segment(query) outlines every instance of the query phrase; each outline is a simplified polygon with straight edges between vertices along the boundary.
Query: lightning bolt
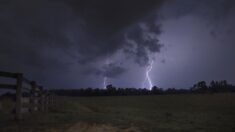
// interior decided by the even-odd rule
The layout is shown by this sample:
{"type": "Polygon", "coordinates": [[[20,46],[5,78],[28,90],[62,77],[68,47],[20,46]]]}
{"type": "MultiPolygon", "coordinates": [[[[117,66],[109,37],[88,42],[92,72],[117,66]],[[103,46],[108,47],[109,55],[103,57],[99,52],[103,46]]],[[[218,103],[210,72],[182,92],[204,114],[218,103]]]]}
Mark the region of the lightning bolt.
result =
{"type": "Polygon", "coordinates": [[[105,76],[103,80],[103,88],[106,89],[107,83],[107,77],[105,76]]]}
{"type": "MultiPolygon", "coordinates": [[[[108,77],[105,75],[104,74],[103,83],[103,88],[106,89],[108,77]]],[[[107,59],[105,63],[105,65],[107,65],[108,66],[110,62],[109,63],[109,59],[107,59]]]]}
{"type": "Polygon", "coordinates": [[[148,82],[149,90],[151,90],[153,86],[152,81],[149,75],[149,74],[151,71],[153,67],[153,59],[148,67],[147,67],[145,75],[146,75],[145,78],[144,83],[143,81],[143,86],[142,86],[144,89],[146,82],[148,82]]]}

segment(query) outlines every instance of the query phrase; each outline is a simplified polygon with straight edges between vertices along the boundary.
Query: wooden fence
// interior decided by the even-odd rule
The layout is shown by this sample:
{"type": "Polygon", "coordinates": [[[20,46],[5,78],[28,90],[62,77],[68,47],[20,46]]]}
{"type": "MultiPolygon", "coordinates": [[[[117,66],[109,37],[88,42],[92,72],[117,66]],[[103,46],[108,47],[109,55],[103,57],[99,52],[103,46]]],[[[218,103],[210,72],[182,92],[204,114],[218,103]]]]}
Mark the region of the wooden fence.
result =
{"type": "Polygon", "coordinates": [[[47,91],[43,89],[43,87],[38,85],[35,81],[31,81],[25,78],[22,73],[16,73],[4,72],[0,71],[0,77],[17,79],[15,84],[1,84],[0,82],[0,91],[1,89],[5,89],[14,90],[15,92],[15,113],[14,111],[15,119],[18,120],[19,120],[23,118],[23,114],[26,113],[33,113],[39,111],[43,112],[47,112],[49,109],[49,107],[53,106],[54,102],[54,96],[50,95],[47,91]]]}

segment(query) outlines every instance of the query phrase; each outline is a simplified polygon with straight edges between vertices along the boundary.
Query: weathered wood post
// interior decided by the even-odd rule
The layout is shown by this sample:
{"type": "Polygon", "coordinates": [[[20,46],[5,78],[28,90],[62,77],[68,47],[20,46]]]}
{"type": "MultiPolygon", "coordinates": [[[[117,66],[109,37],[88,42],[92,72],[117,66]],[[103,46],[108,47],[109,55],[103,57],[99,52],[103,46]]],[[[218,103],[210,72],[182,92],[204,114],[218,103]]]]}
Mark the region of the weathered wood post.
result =
{"type": "Polygon", "coordinates": [[[57,96],[53,95],[53,109],[56,109],[57,106],[56,105],[57,101],[56,103],[56,97],[57,96]]]}
{"type": "Polygon", "coordinates": [[[45,111],[45,97],[44,93],[43,88],[42,86],[39,87],[40,93],[40,111],[43,112],[45,111]]]}
{"type": "Polygon", "coordinates": [[[48,93],[49,92],[45,91],[45,111],[48,112],[49,107],[50,103],[49,105],[49,98],[48,93]]]}
{"type": "Polygon", "coordinates": [[[53,109],[54,105],[53,107],[53,95],[49,94],[48,97],[48,103],[49,107],[48,105],[48,110],[49,110],[53,109]]]}
{"type": "Polygon", "coordinates": [[[52,107],[52,95],[48,94],[47,95],[47,110],[49,111],[52,107]]]}
{"type": "Polygon", "coordinates": [[[23,79],[23,75],[22,73],[18,73],[16,76],[16,81],[17,79],[16,86],[16,106],[15,111],[16,109],[15,113],[16,111],[15,119],[18,120],[22,119],[22,112],[21,114],[22,106],[22,100],[21,102],[22,96],[22,89],[23,79]]]}
{"type": "Polygon", "coordinates": [[[54,107],[54,95],[52,94],[49,95],[50,100],[48,101],[50,101],[49,104],[49,108],[50,110],[54,109],[55,105],[54,107]]]}
{"type": "Polygon", "coordinates": [[[30,111],[32,114],[35,110],[36,102],[36,96],[35,98],[36,93],[36,89],[37,85],[35,81],[32,81],[31,84],[30,98],[30,111]]]}
{"type": "Polygon", "coordinates": [[[54,110],[56,106],[56,104],[55,95],[52,95],[52,106],[54,110]]]}
{"type": "Polygon", "coordinates": [[[46,96],[44,92],[43,91],[42,98],[42,108],[43,112],[46,112],[46,96]]]}

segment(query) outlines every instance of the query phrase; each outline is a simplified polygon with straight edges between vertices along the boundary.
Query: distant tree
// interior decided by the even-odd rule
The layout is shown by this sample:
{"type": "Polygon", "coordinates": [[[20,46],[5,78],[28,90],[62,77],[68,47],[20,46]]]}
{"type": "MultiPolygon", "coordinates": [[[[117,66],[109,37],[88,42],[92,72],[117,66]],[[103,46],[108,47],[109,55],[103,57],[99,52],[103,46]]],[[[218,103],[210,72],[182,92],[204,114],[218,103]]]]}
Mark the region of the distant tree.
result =
{"type": "Polygon", "coordinates": [[[210,87],[212,87],[212,88],[216,86],[214,85],[216,85],[214,80],[213,79],[210,83],[210,87]]]}
{"type": "Polygon", "coordinates": [[[117,92],[115,86],[114,88],[112,84],[108,85],[107,84],[107,88],[106,86],[108,94],[111,95],[116,95],[117,92]]]}
{"type": "Polygon", "coordinates": [[[218,89],[222,92],[228,92],[229,90],[229,86],[226,80],[223,80],[219,82],[219,85],[220,89],[218,89]]]}
{"type": "Polygon", "coordinates": [[[162,89],[158,88],[157,86],[153,86],[151,92],[153,94],[161,94],[162,93],[162,89]]]}
{"type": "Polygon", "coordinates": [[[224,81],[221,81],[221,84],[224,89],[227,89],[228,88],[228,84],[226,80],[222,80],[224,81]]]}
{"type": "Polygon", "coordinates": [[[206,90],[207,88],[206,82],[204,81],[200,81],[200,83],[199,81],[197,85],[199,89],[206,90]]]}
{"type": "Polygon", "coordinates": [[[209,90],[210,92],[215,93],[216,91],[216,83],[213,79],[210,83],[209,90]]]}
{"type": "Polygon", "coordinates": [[[191,89],[192,92],[199,92],[200,93],[208,91],[208,89],[207,85],[205,81],[199,81],[198,83],[194,84],[192,88],[191,89]]]}
{"type": "MultiPolygon", "coordinates": [[[[211,80],[210,84],[208,87],[205,81],[199,81],[198,83],[194,84],[192,88],[190,89],[181,89],[169,88],[166,90],[162,90],[162,89],[157,87],[157,86],[152,87],[152,90],[145,89],[139,88],[140,89],[134,88],[118,88],[118,89],[111,84],[109,85],[107,85],[106,89],[93,88],[77,89],[61,89],[51,90],[49,91],[58,95],[65,96],[108,96],[113,95],[117,96],[136,95],[148,95],[167,94],[175,94],[198,93],[206,93],[211,92],[215,93],[220,92],[235,92],[235,86],[228,84],[226,80],[218,81],[211,80]]],[[[15,97],[14,94],[13,97],[15,97]]],[[[2,97],[4,96],[3,94],[2,97]]],[[[7,96],[9,95],[4,95],[7,96]]],[[[1,95],[0,97],[1,99],[1,95]]]]}

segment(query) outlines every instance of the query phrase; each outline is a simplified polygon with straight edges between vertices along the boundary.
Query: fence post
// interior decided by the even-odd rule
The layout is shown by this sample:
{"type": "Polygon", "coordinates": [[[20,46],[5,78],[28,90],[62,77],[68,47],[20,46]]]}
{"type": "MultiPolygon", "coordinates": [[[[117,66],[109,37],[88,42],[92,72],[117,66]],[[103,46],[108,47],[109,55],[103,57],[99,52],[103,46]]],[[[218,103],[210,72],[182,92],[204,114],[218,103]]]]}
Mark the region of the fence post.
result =
{"type": "Polygon", "coordinates": [[[45,102],[44,100],[45,106],[45,112],[48,112],[49,104],[49,99],[48,92],[46,90],[44,96],[45,94],[44,98],[45,96],[45,102]]]}
{"type": "Polygon", "coordinates": [[[51,109],[54,109],[55,105],[55,99],[53,93],[51,96],[51,109]]]}
{"type": "Polygon", "coordinates": [[[30,99],[30,110],[32,114],[35,110],[35,108],[36,104],[35,106],[36,102],[36,97],[35,99],[36,93],[36,89],[37,85],[35,81],[33,81],[31,82],[31,86],[32,90],[31,88],[30,99]]]}
{"type": "Polygon", "coordinates": [[[46,110],[46,105],[45,100],[46,102],[46,97],[44,91],[43,91],[41,99],[41,108],[44,113],[46,110]]]}
{"type": "Polygon", "coordinates": [[[16,111],[15,119],[18,120],[22,119],[22,112],[21,114],[22,106],[22,100],[21,102],[22,96],[22,89],[23,79],[23,75],[24,74],[21,73],[17,74],[17,78],[16,76],[17,81],[16,84],[17,82],[16,87],[16,109],[15,107],[16,111]]]}
{"type": "Polygon", "coordinates": [[[48,96],[48,110],[52,110],[54,106],[53,103],[53,96],[54,95],[50,94],[48,96]]]}
{"type": "Polygon", "coordinates": [[[39,87],[40,93],[40,103],[39,101],[40,105],[40,111],[43,112],[45,111],[45,106],[44,99],[45,101],[44,91],[42,86],[39,87]]]}

